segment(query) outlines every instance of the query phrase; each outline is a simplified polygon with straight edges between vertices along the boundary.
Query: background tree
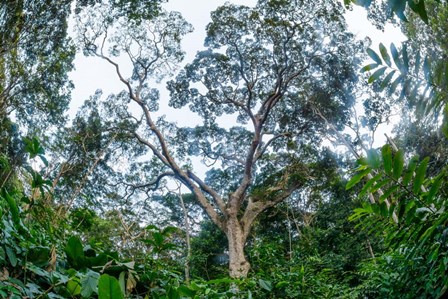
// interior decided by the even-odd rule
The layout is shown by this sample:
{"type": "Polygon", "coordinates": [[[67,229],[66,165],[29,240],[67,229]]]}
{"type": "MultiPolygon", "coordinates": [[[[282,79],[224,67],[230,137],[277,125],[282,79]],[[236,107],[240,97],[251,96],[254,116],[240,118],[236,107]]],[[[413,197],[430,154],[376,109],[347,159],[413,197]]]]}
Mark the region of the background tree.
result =
{"type": "Polygon", "coordinates": [[[21,0],[13,1],[3,1],[0,7],[0,103],[1,119],[8,117],[13,113],[18,121],[23,124],[28,124],[28,130],[32,133],[37,133],[39,128],[53,124],[59,125],[63,123],[63,114],[69,103],[69,93],[72,86],[66,74],[72,69],[72,62],[74,55],[74,48],[67,34],[67,19],[70,13],[71,1],[63,1],[59,3],[52,3],[21,0]]]}

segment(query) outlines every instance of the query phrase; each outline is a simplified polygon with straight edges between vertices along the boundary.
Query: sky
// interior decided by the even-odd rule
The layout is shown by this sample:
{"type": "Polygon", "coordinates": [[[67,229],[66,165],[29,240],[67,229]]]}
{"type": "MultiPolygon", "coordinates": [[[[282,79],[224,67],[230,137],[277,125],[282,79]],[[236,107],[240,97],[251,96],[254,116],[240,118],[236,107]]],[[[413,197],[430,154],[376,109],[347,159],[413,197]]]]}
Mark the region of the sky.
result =
{"type": "MultiPolygon", "coordinates": [[[[97,89],[102,89],[105,95],[118,92],[122,90],[123,86],[118,80],[112,66],[98,58],[86,58],[81,53],[76,55],[75,64],[76,70],[70,74],[70,78],[73,82],[75,86],[72,95],[72,100],[68,116],[73,117],[78,109],[84,101],[94,94],[97,89]]],[[[205,27],[210,21],[210,12],[227,1],[223,0],[171,0],[163,6],[165,9],[170,10],[180,11],[186,20],[193,25],[195,31],[184,37],[182,44],[183,48],[186,52],[184,63],[191,61],[194,57],[197,51],[202,50],[205,36],[205,27]]],[[[391,25],[386,26],[384,32],[378,30],[368,21],[366,12],[362,7],[354,6],[352,10],[346,10],[346,18],[349,30],[356,34],[359,39],[364,39],[367,35],[372,41],[372,48],[377,50],[379,42],[381,42],[388,47],[392,41],[396,44],[405,39],[398,27],[397,29],[391,25]]],[[[179,125],[195,125],[198,120],[198,118],[190,112],[171,109],[166,105],[168,93],[165,88],[165,84],[160,84],[161,100],[159,115],[166,114],[168,120],[178,122],[179,125]]],[[[233,0],[226,2],[237,4],[252,6],[256,4],[256,0],[233,0]]],[[[231,126],[231,121],[227,121],[228,125],[231,126]]]]}

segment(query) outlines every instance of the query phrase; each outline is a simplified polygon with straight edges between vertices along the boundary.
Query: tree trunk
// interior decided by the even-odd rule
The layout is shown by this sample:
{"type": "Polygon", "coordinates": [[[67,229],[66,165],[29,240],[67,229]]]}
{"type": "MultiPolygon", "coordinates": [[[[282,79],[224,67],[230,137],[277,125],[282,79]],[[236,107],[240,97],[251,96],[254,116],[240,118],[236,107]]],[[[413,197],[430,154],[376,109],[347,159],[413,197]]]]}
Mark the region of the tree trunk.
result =
{"type": "Polygon", "coordinates": [[[188,212],[183,199],[181,190],[181,186],[180,184],[178,192],[178,197],[180,201],[181,207],[183,211],[185,222],[186,243],[187,247],[187,254],[185,262],[185,281],[188,286],[190,283],[190,268],[191,252],[190,231],[190,226],[188,212]]]}
{"type": "Polygon", "coordinates": [[[250,264],[246,259],[244,252],[246,237],[244,233],[241,225],[236,217],[229,217],[227,224],[227,234],[229,250],[229,273],[230,277],[235,278],[243,278],[247,277],[248,272],[250,268],[250,264]]]}

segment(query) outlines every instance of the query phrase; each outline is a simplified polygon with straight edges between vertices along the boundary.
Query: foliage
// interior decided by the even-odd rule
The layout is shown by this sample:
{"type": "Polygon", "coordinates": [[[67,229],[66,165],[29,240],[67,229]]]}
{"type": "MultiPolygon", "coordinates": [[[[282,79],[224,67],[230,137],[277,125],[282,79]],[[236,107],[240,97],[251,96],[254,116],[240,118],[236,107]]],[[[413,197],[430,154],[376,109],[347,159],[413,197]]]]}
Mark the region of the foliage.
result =
{"type": "MultiPolygon", "coordinates": [[[[39,190],[50,183],[41,178],[41,173],[28,169],[32,172],[31,195],[26,195],[20,190],[14,189],[9,191],[5,188],[1,188],[0,205],[1,226],[0,259],[1,270],[0,291],[0,298],[20,298],[24,297],[45,298],[123,298],[124,294],[136,294],[138,287],[142,288],[141,292],[149,292],[148,287],[140,287],[139,269],[133,261],[121,261],[117,252],[99,251],[90,245],[84,246],[78,236],[65,237],[70,230],[65,226],[63,221],[59,222],[54,217],[56,212],[47,200],[49,195],[45,189],[39,190]],[[37,185],[34,181],[43,182],[41,186],[37,185]]],[[[156,230],[143,241],[151,246],[154,254],[159,254],[164,251],[172,249],[173,245],[167,239],[174,229],[166,228],[162,230],[156,230]]],[[[37,138],[26,139],[27,146],[25,148],[31,159],[43,154],[43,150],[37,138]]],[[[146,270],[140,273],[143,277],[149,274],[146,270]]],[[[152,281],[153,288],[158,284],[152,281]]],[[[146,262],[152,258],[148,257],[146,262]]],[[[162,268],[161,264],[158,269],[162,268]]]]}
{"type": "Polygon", "coordinates": [[[369,83],[378,82],[381,91],[385,89],[392,95],[401,85],[400,95],[408,100],[408,105],[412,106],[416,106],[420,115],[425,115],[433,111],[437,113],[442,110],[448,101],[446,87],[448,83],[448,70],[445,63],[441,63],[429,56],[423,56],[418,52],[410,53],[406,44],[400,49],[396,47],[393,43],[390,46],[390,52],[381,42],[378,49],[382,57],[370,48],[366,51],[375,62],[362,67],[363,72],[373,71],[368,80],[369,83]]]}
{"type": "Polygon", "coordinates": [[[446,269],[445,242],[447,231],[445,226],[448,219],[448,214],[446,210],[446,195],[444,187],[446,180],[445,169],[441,169],[437,175],[432,177],[426,177],[429,158],[420,161],[418,157],[412,157],[407,164],[402,151],[394,152],[388,144],[381,148],[381,154],[374,150],[370,151],[367,159],[360,159],[356,172],[348,183],[346,188],[350,188],[361,181],[368,173],[373,176],[366,181],[359,195],[373,194],[378,197],[376,203],[364,203],[362,208],[355,209],[355,213],[351,216],[352,220],[363,218],[362,225],[371,232],[380,232],[391,251],[380,258],[379,264],[373,272],[378,271],[382,281],[387,283],[382,284],[378,291],[390,297],[402,298],[403,294],[412,297],[417,294],[424,297],[440,297],[447,291],[446,269]],[[414,286],[411,291],[408,286],[414,286]]]}
{"type": "MultiPolygon", "coordinates": [[[[397,15],[402,21],[408,21],[404,13],[407,6],[414,12],[419,15],[420,18],[426,23],[428,23],[428,16],[427,11],[425,7],[425,0],[420,0],[416,1],[412,0],[388,0],[387,3],[391,11],[397,15]]],[[[358,5],[368,8],[371,4],[373,0],[344,0],[344,3],[348,8],[351,3],[358,5]]],[[[435,1],[440,2],[440,0],[435,1]]]]}

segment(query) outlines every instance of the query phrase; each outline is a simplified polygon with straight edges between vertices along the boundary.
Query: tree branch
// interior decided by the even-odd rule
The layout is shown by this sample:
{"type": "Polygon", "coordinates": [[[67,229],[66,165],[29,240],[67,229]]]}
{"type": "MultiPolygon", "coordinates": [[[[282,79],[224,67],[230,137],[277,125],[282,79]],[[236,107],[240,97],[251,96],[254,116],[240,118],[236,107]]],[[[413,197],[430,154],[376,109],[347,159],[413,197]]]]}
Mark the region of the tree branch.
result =
{"type": "Polygon", "coordinates": [[[219,194],[209,186],[203,182],[200,178],[190,171],[188,171],[188,176],[199,185],[201,189],[211,196],[215,201],[221,211],[225,216],[226,214],[226,208],[225,204],[223,200],[219,194]]]}

